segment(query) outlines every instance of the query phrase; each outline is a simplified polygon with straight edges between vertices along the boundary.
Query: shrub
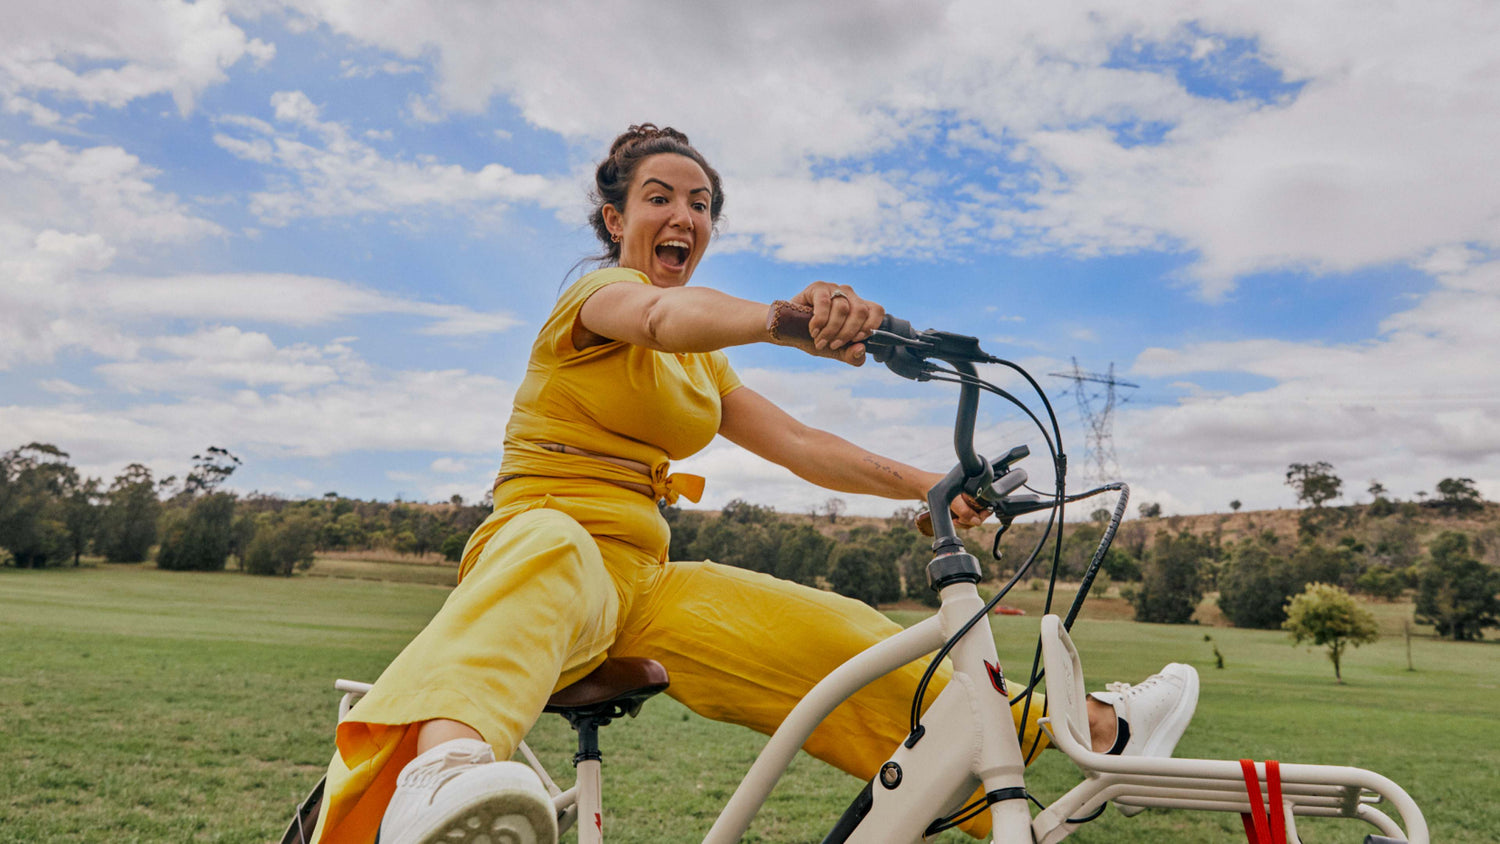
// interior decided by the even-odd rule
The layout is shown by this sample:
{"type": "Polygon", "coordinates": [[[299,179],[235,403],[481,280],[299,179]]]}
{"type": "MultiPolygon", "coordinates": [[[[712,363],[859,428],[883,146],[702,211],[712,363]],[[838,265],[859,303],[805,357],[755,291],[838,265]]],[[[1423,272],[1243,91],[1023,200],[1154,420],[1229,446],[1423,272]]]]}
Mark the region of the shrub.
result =
{"type": "Polygon", "coordinates": [[[1445,531],[1430,543],[1428,560],[1420,569],[1415,610],[1418,620],[1433,624],[1439,635],[1462,641],[1482,638],[1482,629],[1500,623],[1500,600],[1496,596],[1500,589],[1500,572],[1487,566],[1471,553],[1469,536],[1456,531],[1445,531]]]}
{"type": "Polygon", "coordinates": [[[288,514],[264,513],[258,518],[254,536],[249,542],[241,567],[249,574],[290,576],[296,568],[305,568],[311,565],[314,555],[317,526],[314,520],[303,514],[296,513],[288,514]]]}
{"type": "Polygon", "coordinates": [[[212,493],[193,500],[188,508],[170,512],[163,520],[161,544],[157,554],[157,567],[166,570],[223,571],[230,554],[234,538],[235,497],[228,493],[212,493]]]}
{"type": "Polygon", "coordinates": [[[1142,581],[1133,592],[1132,600],[1137,621],[1160,623],[1189,623],[1203,594],[1202,571],[1204,562],[1214,559],[1214,549],[1210,541],[1183,531],[1174,536],[1163,530],[1157,534],[1154,548],[1142,568],[1142,581]]]}
{"type": "Polygon", "coordinates": [[[898,600],[901,596],[901,586],[894,560],[888,558],[877,543],[867,540],[842,545],[834,552],[829,575],[830,584],[835,592],[861,601],[872,606],[885,602],[898,600]]]}
{"type": "Polygon", "coordinates": [[[467,543],[467,537],[462,534],[455,533],[447,536],[443,542],[440,549],[445,559],[450,562],[457,562],[461,560],[464,549],[467,543]]]}
{"type": "Polygon", "coordinates": [[[1301,586],[1287,560],[1274,554],[1262,542],[1248,541],[1236,546],[1219,578],[1220,593],[1217,602],[1227,619],[1236,627],[1271,629],[1279,627],[1286,617],[1285,603],[1301,586]]]}

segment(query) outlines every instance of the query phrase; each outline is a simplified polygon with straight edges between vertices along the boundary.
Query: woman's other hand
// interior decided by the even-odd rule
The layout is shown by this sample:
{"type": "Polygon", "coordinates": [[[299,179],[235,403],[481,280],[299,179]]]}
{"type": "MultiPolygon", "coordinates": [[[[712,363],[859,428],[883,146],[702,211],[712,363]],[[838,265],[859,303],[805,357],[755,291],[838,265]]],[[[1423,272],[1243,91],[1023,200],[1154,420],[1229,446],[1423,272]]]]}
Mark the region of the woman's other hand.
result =
{"type": "Polygon", "coordinates": [[[813,339],[815,354],[833,357],[855,366],[863,365],[865,357],[864,341],[880,326],[885,314],[883,307],[876,303],[861,298],[848,286],[819,281],[810,285],[791,300],[793,304],[810,308],[813,312],[809,327],[813,339]]]}
{"type": "Polygon", "coordinates": [[[963,528],[971,528],[979,526],[991,513],[987,510],[979,509],[978,503],[967,494],[961,494],[953,503],[950,508],[956,525],[963,528]]]}

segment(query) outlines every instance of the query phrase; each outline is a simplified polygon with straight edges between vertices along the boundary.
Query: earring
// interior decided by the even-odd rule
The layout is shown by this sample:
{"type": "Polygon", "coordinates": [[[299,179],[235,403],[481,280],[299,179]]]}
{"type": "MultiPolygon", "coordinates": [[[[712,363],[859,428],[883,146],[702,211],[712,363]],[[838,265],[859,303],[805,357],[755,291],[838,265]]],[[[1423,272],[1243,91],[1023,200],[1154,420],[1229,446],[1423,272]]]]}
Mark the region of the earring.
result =
{"type": "Polygon", "coordinates": [[[611,238],[612,242],[617,243],[621,242],[621,235],[617,233],[612,233],[611,238]]]}

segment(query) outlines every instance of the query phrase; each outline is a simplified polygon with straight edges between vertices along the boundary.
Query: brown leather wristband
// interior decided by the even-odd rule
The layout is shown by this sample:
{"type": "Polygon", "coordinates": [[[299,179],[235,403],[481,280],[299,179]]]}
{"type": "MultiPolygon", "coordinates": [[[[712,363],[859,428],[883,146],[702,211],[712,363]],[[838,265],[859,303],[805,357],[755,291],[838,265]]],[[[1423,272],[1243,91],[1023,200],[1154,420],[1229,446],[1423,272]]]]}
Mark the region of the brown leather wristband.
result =
{"type": "Polygon", "coordinates": [[[813,310],[785,300],[776,300],[770,306],[767,316],[767,329],[773,340],[779,344],[810,348],[813,342],[810,327],[813,310]]]}

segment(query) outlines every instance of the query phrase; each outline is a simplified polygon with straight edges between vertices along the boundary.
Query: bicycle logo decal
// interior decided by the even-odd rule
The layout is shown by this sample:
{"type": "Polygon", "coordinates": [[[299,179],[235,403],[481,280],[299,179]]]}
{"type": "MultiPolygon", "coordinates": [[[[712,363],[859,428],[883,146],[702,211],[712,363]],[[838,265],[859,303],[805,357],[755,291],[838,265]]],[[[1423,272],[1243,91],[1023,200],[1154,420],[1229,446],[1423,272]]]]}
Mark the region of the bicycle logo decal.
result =
{"type": "Polygon", "coordinates": [[[984,663],[988,673],[990,680],[996,691],[1003,695],[1008,695],[1005,679],[1001,667],[986,660],[984,663]]]}

